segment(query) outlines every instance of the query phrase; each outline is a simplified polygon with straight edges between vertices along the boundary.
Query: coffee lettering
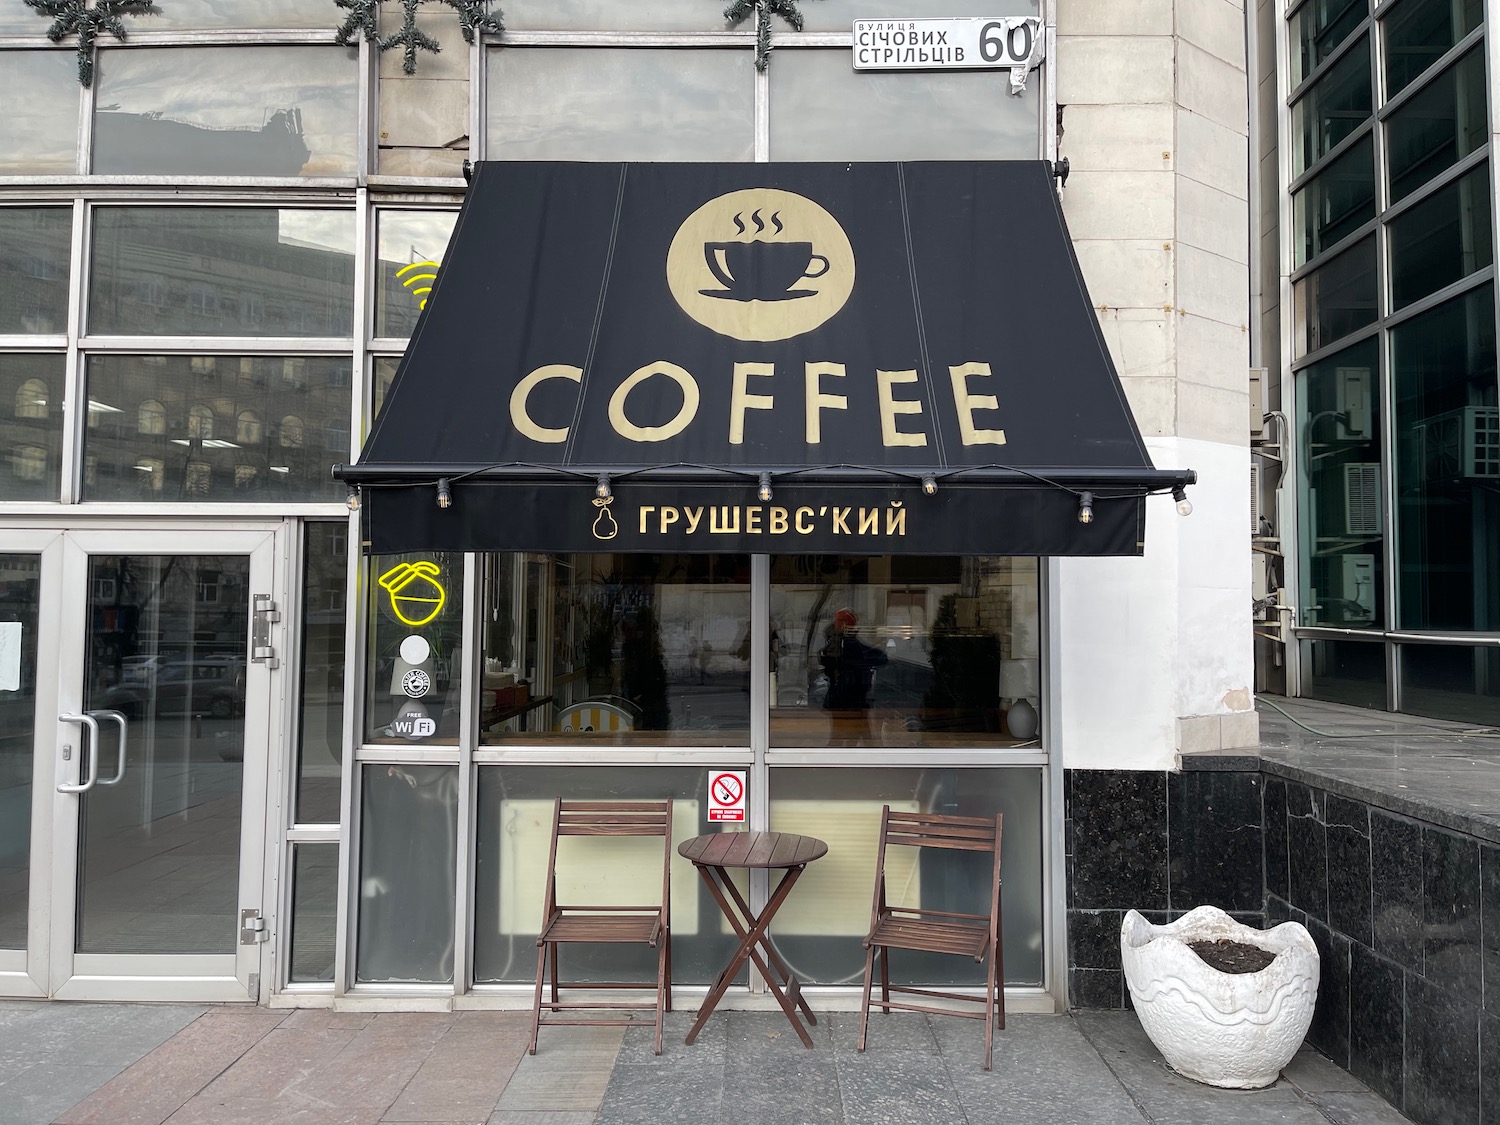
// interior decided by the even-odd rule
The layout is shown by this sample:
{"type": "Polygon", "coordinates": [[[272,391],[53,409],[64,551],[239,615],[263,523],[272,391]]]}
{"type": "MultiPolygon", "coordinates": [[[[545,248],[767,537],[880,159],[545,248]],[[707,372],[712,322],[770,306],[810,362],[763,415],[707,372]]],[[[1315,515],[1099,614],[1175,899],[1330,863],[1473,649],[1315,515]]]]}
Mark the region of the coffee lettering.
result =
{"type": "Polygon", "coordinates": [[[747,389],[749,376],[770,377],[774,375],[774,364],[758,362],[736,362],[733,367],[733,375],[729,437],[730,443],[736,445],[743,444],[745,415],[747,409],[771,410],[774,396],[750,393],[747,389]]]}
{"type": "Polygon", "coordinates": [[[824,376],[843,378],[846,374],[845,364],[822,362],[807,362],[805,366],[806,394],[806,443],[812,445],[821,444],[821,411],[825,409],[848,410],[848,396],[824,393],[820,388],[820,379],[824,376]]]}
{"type": "Polygon", "coordinates": [[[858,522],[858,533],[862,535],[869,534],[873,535],[879,533],[879,509],[872,509],[860,508],[858,522]]]}
{"type": "Polygon", "coordinates": [[[789,513],[787,508],[777,506],[770,509],[769,533],[774,534],[783,534],[787,532],[789,524],[789,513]]]}
{"type": "Polygon", "coordinates": [[[992,373],[988,363],[968,363],[949,367],[955,403],[963,445],[968,446],[985,444],[1004,445],[1006,440],[1004,430],[976,428],[973,416],[975,410],[995,410],[999,409],[997,397],[992,395],[974,395],[969,392],[967,381],[969,377],[990,377],[992,373]]]}
{"type": "Polygon", "coordinates": [[[721,506],[710,509],[710,534],[738,534],[740,530],[740,509],[736,506],[721,506]]]}
{"type": "Polygon", "coordinates": [[[657,361],[638,369],[619,385],[609,400],[608,412],[611,423],[616,432],[629,440],[648,443],[663,441],[675,436],[685,430],[695,417],[700,401],[699,389],[691,374],[681,367],[666,361],[657,361]],[[683,404],[676,416],[664,426],[644,427],[635,425],[626,416],[624,406],[629,393],[637,386],[655,375],[663,375],[677,382],[683,393],[683,404]]]}
{"type": "Polygon", "coordinates": [[[569,432],[568,427],[548,428],[538,425],[527,412],[527,401],[532,390],[541,382],[551,379],[566,379],[576,383],[582,383],[582,368],[561,364],[552,364],[540,367],[528,374],[517,383],[510,396],[510,412],[513,425],[516,431],[525,437],[541,443],[558,444],[566,442],[569,432]]]}
{"type": "Polygon", "coordinates": [[[918,377],[916,370],[900,371],[889,371],[877,370],[877,379],[883,445],[887,447],[926,447],[928,436],[924,433],[904,433],[897,429],[897,415],[918,415],[922,413],[922,404],[917,401],[896,400],[893,389],[896,384],[917,383],[918,377]]]}
{"type": "Polygon", "coordinates": [[[678,522],[680,517],[677,507],[667,506],[663,506],[660,511],[660,534],[666,534],[669,528],[678,522]]]}
{"type": "Polygon", "coordinates": [[[702,506],[695,508],[684,508],[683,512],[686,518],[687,524],[686,530],[687,534],[693,534],[701,521],[704,510],[702,506]]]}
{"type": "Polygon", "coordinates": [[[905,536],[905,525],[906,509],[893,507],[887,510],[886,535],[905,536]]]}
{"type": "Polygon", "coordinates": [[[795,515],[795,526],[798,534],[809,534],[815,529],[812,521],[813,513],[812,508],[803,506],[797,509],[795,515]]]}
{"type": "Polygon", "coordinates": [[[833,511],[833,528],[834,534],[852,534],[847,521],[852,510],[850,507],[835,507],[833,511]]]}

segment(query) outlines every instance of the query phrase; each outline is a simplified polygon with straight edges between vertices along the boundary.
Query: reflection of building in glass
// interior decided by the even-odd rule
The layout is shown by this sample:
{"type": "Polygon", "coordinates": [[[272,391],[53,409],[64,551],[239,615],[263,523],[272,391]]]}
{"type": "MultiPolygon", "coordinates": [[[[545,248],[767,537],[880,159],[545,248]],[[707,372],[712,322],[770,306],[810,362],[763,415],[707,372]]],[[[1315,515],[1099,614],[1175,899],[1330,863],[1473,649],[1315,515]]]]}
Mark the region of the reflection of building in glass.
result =
{"type": "Polygon", "coordinates": [[[213,128],[167,117],[160,112],[132,113],[101,107],[95,143],[95,162],[116,174],[199,174],[207,167],[222,175],[299,175],[311,154],[304,136],[300,108],[272,110],[258,129],[242,127],[213,128]]]}

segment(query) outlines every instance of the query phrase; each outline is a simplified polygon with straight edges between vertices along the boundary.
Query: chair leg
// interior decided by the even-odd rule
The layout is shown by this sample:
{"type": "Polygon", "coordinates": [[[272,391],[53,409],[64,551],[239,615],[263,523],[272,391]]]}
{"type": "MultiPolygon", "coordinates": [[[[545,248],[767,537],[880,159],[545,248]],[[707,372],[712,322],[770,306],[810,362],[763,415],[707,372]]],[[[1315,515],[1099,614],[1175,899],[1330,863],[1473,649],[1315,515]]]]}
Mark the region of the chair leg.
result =
{"type": "Polygon", "coordinates": [[[987,959],[989,964],[986,988],[985,1019],[985,1051],[983,1069],[987,1071],[992,1068],[992,1060],[995,1019],[996,965],[998,957],[992,956],[987,959]]]}
{"type": "Polygon", "coordinates": [[[872,944],[867,951],[862,994],[861,1015],[857,1040],[857,1050],[861,1052],[865,1050],[873,976],[873,961],[875,954],[875,948],[872,944]]]}
{"type": "Polygon", "coordinates": [[[559,945],[553,942],[550,946],[551,956],[551,971],[550,994],[551,1001],[556,1004],[559,1000],[559,945]]]}
{"type": "Polygon", "coordinates": [[[672,1012],[672,951],[670,934],[664,932],[662,939],[665,945],[664,979],[665,1001],[665,1012],[672,1012]]]}
{"type": "Polygon", "coordinates": [[[654,1054],[659,1056],[662,1052],[664,1019],[667,1001],[667,966],[669,954],[669,938],[664,932],[659,939],[661,944],[658,954],[657,1000],[655,1022],[654,1054]]]}
{"type": "Polygon", "coordinates": [[[544,969],[546,964],[547,948],[545,944],[539,946],[534,998],[531,1034],[528,1053],[534,1056],[537,1051],[540,1021],[544,969]]]}
{"type": "Polygon", "coordinates": [[[994,957],[996,968],[996,985],[998,1009],[997,1014],[997,1025],[1000,1030],[1005,1030],[1005,982],[1003,962],[1003,940],[997,938],[994,953],[994,957]]]}
{"type": "MultiPolygon", "coordinates": [[[[881,997],[883,1002],[888,1004],[890,992],[889,985],[889,965],[890,947],[881,946],[880,951],[881,989],[881,997]]],[[[882,1014],[890,1015],[891,1009],[887,1006],[882,1008],[882,1014]]]]}

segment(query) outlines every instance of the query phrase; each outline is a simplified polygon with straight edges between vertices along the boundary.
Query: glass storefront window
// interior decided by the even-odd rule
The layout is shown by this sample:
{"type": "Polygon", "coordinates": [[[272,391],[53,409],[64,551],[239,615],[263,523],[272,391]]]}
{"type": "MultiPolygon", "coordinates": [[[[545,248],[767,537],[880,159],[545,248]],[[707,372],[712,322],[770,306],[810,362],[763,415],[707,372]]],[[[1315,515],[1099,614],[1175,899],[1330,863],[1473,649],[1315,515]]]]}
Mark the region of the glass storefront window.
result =
{"type": "Polygon", "coordinates": [[[807,748],[847,746],[995,746],[1028,742],[1037,737],[1039,617],[1037,565],[1031,558],[778,556],[772,558],[770,645],[772,678],[771,746],[807,748]]]}
{"type": "Polygon", "coordinates": [[[1035,159],[1038,155],[1039,82],[1030,82],[1021,97],[1009,94],[1009,71],[937,72],[859,72],[851,69],[848,49],[798,49],[778,52],[770,79],[770,153],[773,160],[802,161],[825,160],[1035,159]]]}
{"type": "Polygon", "coordinates": [[[305,0],[172,0],[169,4],[157,4],[148,17],[127,25],[150,31],[173,29],[285,29],[326,28],[330,26],[329,14],[316,4],[310,4],[305,0]]]}
{"type": "MultiPolygon", "coordinates": [[[[713,8],[705,12],[701,0],[654,0],[650,4],[634,3],[621,4],[616,0],[507,0],[504,9],[507,30],[684,31],[719,32],[725,27],[722,15],[713,8]]],[[[747,20],[740,28],[753,30],[753,22],[747,20]]]]}
{"type": "Polygon", "coordinates": [[[1481,45],[1468,53],[1414,95],[1387,119],[1386,130],[1391,203],[1395,203],[1488,141],[1487,92],[1484,51],[1481,45]]]}
{"type": "Polygon", "coordinates": [[[1385,62],[1386,98],[1393,97],[1483,21],[1483,0],[1401,0],[1382,21],[1385,62]]]}
{"type": "Polygon", "coordinates": [[[1324,168],[1293,195],[1293,228],[1295,236],[1295,265],[1300,267],[1351,234],[1375,216],[1375,191],[1372,137],[1365,137],[1324,168]]]}
{"type": "Polygon", "coordinates": [[[1495,316],[1492,286],[1487,284],[1394,327],[1391,332],[1391,365],[1395,419],[1399,626],[1404,629],[1500,630],[1500,496],[1494,485],[1500,478],[1500,406],[1497,402],[1495,316]]]}
{"type": "Polygon", "coordinates": [[[1297,330],[1295,341],[1298,356],[1326,346],[1376,320],[1378,278],[1376,266],[1376,242],[1372,235],[1294,283],[1294,301],[1297,330]]]}
{"type": "Polygon", "coordinates": [[[354,216],[351,211],[302,209],[105,207],[95,210],[88,322],[92,334],[227,336],[348,337],[353,332],[354,216]]]}
{"type": "Polygon", "coordinates": [[[1300,642],[1307,695],[1315,699],[1373,709],[1385,709],[1387,705],[1385,656],[1387,646],[1377,641],[1368,642],[1303,638],[1300,642]]]}
{"type": "Polygon", "coordinates": [[[301,843],[293,846],[291,910],[289,939],[288,980],[295,983],[331,983],[334,976],[337,888],[338,844],[328,843],[301,843]]]}
{"type": "Polygon", "coordinates": [[[669,161],[751,161],[754,156],[754,54],[750,49],[676,50],[661,48],[511,48],[491,49],[487,55],[487,152],[490,159],[508,160],[669,161]]]}
{"type": "MultiPolygon", "coordinates": [[[[58,354],[0,354],[0,500],[60,500],[61,454],[64,420],[65,356],[58,354]]],[[[91,419],[95,403],[90,402],[91,419]]]]}
{"type": "Polygon", "coordinates": [[[377,417],[384,403],[385,397],[393,381],[400,362],[399,357],[378,356],[373,359],[372,384],[372,407],[371,420],[377,417]]]}
{"type": "Polygon", "coordinates": [[[0,554],[0,630],[9,634],[9,641],[19,647],[19,675],[13,686],[0,681],[0,716],[4,716],[5,739],[0,740],[0,794],[4,803],[4,831],[0,833],[0,949],[24,949],[27,944],[34,739],[37,706],[38,628],[40,593],[40,557],[33,554],[0,554]]]}
{"type": "Polygon", "coordinates": [[[1500,646],[1422,645],[1400,645],[1401,668],[1401,712],[1490,726],[1500,723],[1500,646]]]}
{"type": "Polygon", "coordinates": [[[1291,87],[1300,84],[1325,59],[1354,32],[1368,14],[1368,0],[1308,0],[1290,18],[1291,46],[1291,87]]]}
{"type": "Polygon", "coordinates": [[[455,212],[383,210],[377,213],[378,255],[375,267],[375,317],[374,336],[379,337],[409,337],[420,312],[424,308],[457,218],[455,212]]]}
{"type": "Polygon", "coordinates": [[[89,357],[87,368],[89,410],[84,442],[87,461],[82,497],[87,500],[183,502],[301,502],[342,499],[343,490],[331,476],[332,465],[348,460],[351,363],[347,356],[209,356],[98,354],[89,357]]]}
{"type": "MultiPolygon", "coordinates": [[[[79,103],[79,87],[75,52],[71,49],[59,51],[0,51],[0,97],[7,110],[0,118],[0,175],[6,176],[75,173],[77,166],[79,103]]],[[[48,24],[34,16],[20,31],[29,34],[44,34],[48,24]]]]}
{"type": "Polygon", "coordinates": [[[298,705],[297,785],[295,818],[298,823],[338,823],[340,819],[340,795],[344,705],[345,650],[348,524],[343,522],[310,522],[305,527],[302,589],[303,605],[301,681],[298,705]]]}
{"type": "Polygon", "coordinates": [[[1398,309],[1492,264],[1494,246],[1491,231],[1491,197],[1487,163],[1441,188],[1393,220],[1389,225],[1392,301],[1393,309],[1398,309]]]}
{"type": "Polygon", "coordinates": [[[94,111],[92,169],[95,174],[243,176],[283,177],[352,175],[356,169],[358,90],[357,50],[335,46],[236,46],[100,49],[96,80],[98,108],[94,111]]]}
{"type": "Polygon", "coordinates": [[[368,585],[374,607],[370,618],[364,738],[370,744],[415,747],[430,743],[457,744],[463,674],[462,641],[464,613],[464,559],[460,553],[432,552],[419,554],[370,556],[368,585]]]}
{"type": "Polygon", "coordinates": [[[61,334],[67,331],[68,291],[72,221],[72,209],[54,207],[46,208],[0,208],[0,283],[6,294],[0,301],[0,334],[61,334]]]}
{"type": "Polygon", "coordinates": [[[453,979],[458,812],[458,771],[450,766],[367,763],[362,766],[358,934],[355,972],[359,983],[446,983],[453,979]]]}
{"type": "Polygon", "coordinates": [[[1292,133],[1297,142],[1293,144],[1293,173],[1298,176],[1333,149],[1371,116],[1372,104],[1370,53],[1366,42],[1362,40],[1353,45],[1292,107],[1292,133]]]}
{"type": "MultiPolygon", "coordinates": [[[[481,766],[478,771],[474,919],[474,976],[476,983],[530,982],[534,979],[554,798],[590,800],[674,800],[670,877],[673,981],[680,985],[708,984],[726,964],[734,948],[734,937],[692,865],[675,853],[685,839],[716,830],[707,820],[708,769],[700,767],[481,766]]],[[[602,905],[653,902],[660,900],[660,841],[572,837],[559,840],[559,893],[565,901],[602,905]],[[588,881],[582,872],[593,856],[607,855],[607,880],[588,881]]],[[[655,952],[638,947],[595,944],[564,949],[567,979],[604,981],[655,980],[655,952]]]]}
{"type": "Polygon", "coordinates": [[[1303,626],[1326,625],[1348,628],[1379,628],[1385,624],[1383,573],[1384,528],[1380,432],[1378,340],[1370,338],[1299,372],[1298,427],[1303,475],[1300,507],[1303,523],[1301,530],[1303,626]]]}
{"type": "Polygon", "coordinates": [[[729,555],[551,555],[505,554],[486,556],[481,742],[550,741],[613,745],[748,746],[751,633],[748,556],[729,555]]]}
{"type": "MultiPolygon", "coordinates": [[[[950,17],[1007,15],[1036,16],[1040,14],[1040,5],[1034,0],[823,0],[801,7],[806,31],[832,31],[848,33],[855,19],[944,18],[950,17]]],[[[773,18],[773,33],[786,25],[773,18]]],[[[778,56],[778,62],[791,51],[778,56]]]]}
{"type": "MultiPolygon", "coordinates": [[[[829,844],[829,854],[809,867],[776,918],[774,944],[799,979],[817,984],[850,985],[862,981],[864,965],[863,937],[868,932],[882,804],[901,811],[985,817],[1003,813],[1002,864],[1002,928],[1005,976],[1009,984],[1041,984],[1043,972],[1042,805],[1040,768],[977,769],[953,768],[852,769],[785,767],[770,770],[770,829],[817,837],[829,844]]],[[[991,874],[989,856],[951,851],[924,853],[918,862],[910,849],[895,848],[888,854],[887,884],[897,905],[962,912],[984,912],[991,874]]],[[[900,974],[913,985],[983,986],[987,966],[963,958],[902,951],[900,974]]]]}

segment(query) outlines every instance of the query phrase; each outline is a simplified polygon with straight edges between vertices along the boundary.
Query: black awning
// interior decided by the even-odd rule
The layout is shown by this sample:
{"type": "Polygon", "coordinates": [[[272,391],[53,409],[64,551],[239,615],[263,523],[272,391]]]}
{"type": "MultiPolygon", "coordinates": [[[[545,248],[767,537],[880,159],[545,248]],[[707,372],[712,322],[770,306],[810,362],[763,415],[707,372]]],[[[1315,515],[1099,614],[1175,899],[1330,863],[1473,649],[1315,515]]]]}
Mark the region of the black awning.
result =
{"type": "Polygon", "coordinates": [[[334,474],[361,489],[367,550],[847,551],[864,553],[1133,555],[1143,550],[1144,495],[1192,483],[1192,472],[1154,470],[1135,426],[1077,266],[1046,162],[715,164],[487,163],[478,164],[439,276],[359,462],[334,474]],[[1094,519],[1078,519],[1087,493],[1094,519]]]}

